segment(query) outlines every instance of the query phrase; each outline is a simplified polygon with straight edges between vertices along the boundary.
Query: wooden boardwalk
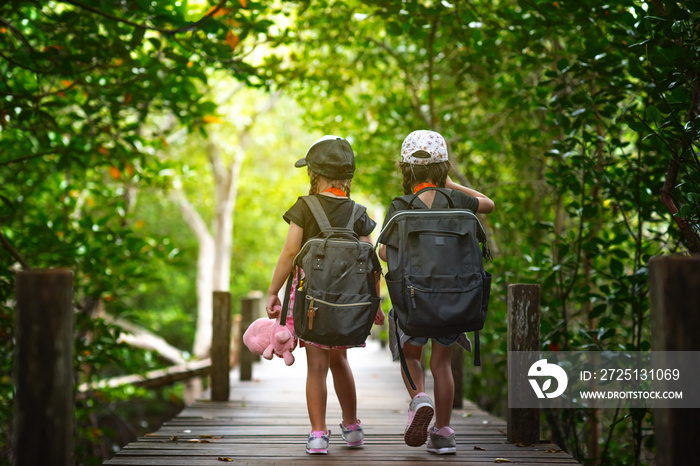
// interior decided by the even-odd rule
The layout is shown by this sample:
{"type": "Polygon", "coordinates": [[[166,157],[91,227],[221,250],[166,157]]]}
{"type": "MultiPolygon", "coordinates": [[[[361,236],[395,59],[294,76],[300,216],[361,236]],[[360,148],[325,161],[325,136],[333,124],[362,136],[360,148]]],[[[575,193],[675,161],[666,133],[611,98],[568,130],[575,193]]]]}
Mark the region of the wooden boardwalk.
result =
{"type": "Polygon", "coordinates": [[[457,455],[439,455],[428,453],[425,446],[416,448],[409,447],[402,441],[409,398],[401,381],[399,365],[392,362],[388,351],[371,339],[366,348],[349,350],[348,355],[356,380],[358,399],[358,415],[365,431],[365,446],[360,449],[347,449],[340,436],[340,411],[330,375],[327,383],[329,388],[327,422],[332,433],[328,455],[307,455],[304,450],[309,427],[304,395],[306,362],[303,350],[295,349],[296,362],[288,368],[280,359],[255,363],[252,382],[239,382],[237,370],[232,371],[230,402],[196,401],[155,432],[130,443],[104,465],[220,465],[229,462],[236,464],[319,464],[354,463],[367,465],[449,463],[464,465],[491,465],[499,462],[530,465],[580,464],[556,445],[544,443],[531,446],[516,446],[506,442],[506,422],[482,411],[466,400],[463,409],[453,411],[452,426],[456,432],[457,455]]]}

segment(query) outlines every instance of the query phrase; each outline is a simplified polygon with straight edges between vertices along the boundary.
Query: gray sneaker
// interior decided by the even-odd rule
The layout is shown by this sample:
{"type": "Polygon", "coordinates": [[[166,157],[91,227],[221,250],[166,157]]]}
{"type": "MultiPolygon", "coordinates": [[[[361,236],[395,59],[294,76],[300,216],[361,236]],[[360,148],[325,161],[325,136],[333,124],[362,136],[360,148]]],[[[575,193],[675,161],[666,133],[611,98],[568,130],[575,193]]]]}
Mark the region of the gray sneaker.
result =
{"type": "Polygon", "coordinates": [[[446,454],[456,454],[456,441],[454,431],[449,427],[442,427],[439,432],[434,426],[430,428],[427,448],[429,452],[441,455],[446,454]],[[447,435],[437,434],[440,432],[447,435]]]}
{"type": "Polygon", "coordinates": [[[421,392],[413,398],[409,406],[408,413],[408,421],[404,436],[404,441],[408,446],[417,447],[425,444],[428,434],[428,427],[432,419],[434,412],[433,402],[427,394],[421,392]]]}

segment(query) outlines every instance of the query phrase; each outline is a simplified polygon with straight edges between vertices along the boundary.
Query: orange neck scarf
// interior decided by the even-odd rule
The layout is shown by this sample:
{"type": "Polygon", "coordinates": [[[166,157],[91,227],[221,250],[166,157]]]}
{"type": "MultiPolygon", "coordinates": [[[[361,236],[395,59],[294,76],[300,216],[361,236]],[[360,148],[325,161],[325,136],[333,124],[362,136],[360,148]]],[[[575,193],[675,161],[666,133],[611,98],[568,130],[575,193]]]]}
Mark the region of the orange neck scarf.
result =
{"type": "Polygon", "coordinates": [[[328,192],[339,197],[347,197],[347,194],[339,188],[331,187],[329,188],[328,188],[321,192],[328,192]]]}
{"type": "Polygon", "coordinates": [[[417,186],[413,189],[414,194],[425,188],[430,187],[436,187],[436,185],[432,183],[422,183],[417,186]]]}

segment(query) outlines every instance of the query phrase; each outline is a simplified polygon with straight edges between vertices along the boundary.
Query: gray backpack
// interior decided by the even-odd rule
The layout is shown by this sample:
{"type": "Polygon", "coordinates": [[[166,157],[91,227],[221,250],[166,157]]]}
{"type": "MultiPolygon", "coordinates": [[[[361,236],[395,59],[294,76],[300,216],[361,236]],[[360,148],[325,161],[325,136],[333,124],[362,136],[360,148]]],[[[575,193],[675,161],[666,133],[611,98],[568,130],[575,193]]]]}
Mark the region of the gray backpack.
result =
{"type": "Polygon", "coordinates": [[[474,365],[480,365],[479,344],[479,333],[485,322],[490,294],[491,276],[483,267],[483,258],[490,259],[484,230],[475,214],[471,210],[455,208],[449,189],[427,188],[414,195],[406,195],[393,199],[397,210],[387,222],[380,235],[378,242],[386,245],[387,267],[386,281],[393,308],[394,317],[403,331],[413,337],[434,337],[458,334],[464,332],[475,332],[474,365]],[[420,193],[426,190],[437,190],[432,208],[417,208],[414,203],[420,193]]]}
{"type": "Polygon", "coordinates": [[[313,196],[303,196],[302,200],[306,202],[321,230],[319,235],[306,241],[294,260],[292,271],[288,279],[280,322],[284,322],[291,298],[293,297],[293,313],[295,333],[300,339],[328,346],[357,346],[363,344],[370,332],[379,303],[375,282],[375,272],[382,272],[373,246],[369,242],[360,241],[352,226],[364,213],[366,208],[354,203],[353,212],[344,228],[332,228],[318,199],[313,196]]]}

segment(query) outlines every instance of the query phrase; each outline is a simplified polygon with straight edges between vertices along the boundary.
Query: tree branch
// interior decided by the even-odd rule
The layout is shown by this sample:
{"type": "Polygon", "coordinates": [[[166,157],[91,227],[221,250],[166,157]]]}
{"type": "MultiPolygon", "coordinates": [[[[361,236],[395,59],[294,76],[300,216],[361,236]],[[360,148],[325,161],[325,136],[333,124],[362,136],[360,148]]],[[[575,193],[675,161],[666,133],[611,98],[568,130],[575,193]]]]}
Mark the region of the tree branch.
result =
{"type": "Polygon", "coordinates": [[[435,58],[434,47],[436,33],[438,25],[438,19],[434,19],[431,23],[431,28],[428,43],[429,54],[428,75],[429,110],[430,129],[437,130],[436,126],[434,89],[434,82],[433,71],[435,58]]]}
{"type": "Polygon", "coordinates": [[[53,150],[52,151],[48,151],[40,153],[22,157],[3,162],[0,162],[0,166],[8,165],[10,164],[19,162],[43,156],[57,153],[60,151],[53,150]]]}
{"type": "Polygon", "coordinates": [[[31,270],[31,268],[18,252],[14,248],[0,230],[0,243],[21,265],[24,270],[31,270]]]}
{"type": "Polygon", "coordinates": [[[205,222],[197,211],[192,205],[186,197],[185,193],[178,187],[174,187],[172,195],[175,201],[180,207],[184,219],[196,235],[200,243],[207,242],[212,242],[212,237],[205,222]]]}
{"type": "Polygon", "coordinates": [[[411,77],[411,73],[399,54],[382,41],[377,40],[373,38],[368,39],[373,43],[377,45],[388,53],[394,58],[404,74],[404,78],[406,82],[414,109],[415,109],[418,114],[428,127],[431,127],[429,119],[421,109],[420,101],[417,94],[417,88],[411,77]]]}
{"type": "Polygon", "coordinates": [[[166,35],[171,36],[179,33],[186,32],[196,29],[199,25],[213,16],[223,7],[227,0],[222,0],[210,11],[202,18],[195,22],[177,29],[167,29],[144,25],[106,13],[98,9],[74,0],[62,0],[63,3],[66,3],[102,16],[111,20],[132,26],[142,29],[158,31],[159,32],[166,35]]]}
{"type": "Polygon", "coordinates": [[[184,352],[171,345],[161,337],[135,324],[123,319],[117,318],[102,312],[100,316],[106,321],[121,328],[124,332],[120,335],[119,340],[131,346],[155,351],[165,359],[170,362],[176,364],[182,364],[186,363],[184,352]]]}

